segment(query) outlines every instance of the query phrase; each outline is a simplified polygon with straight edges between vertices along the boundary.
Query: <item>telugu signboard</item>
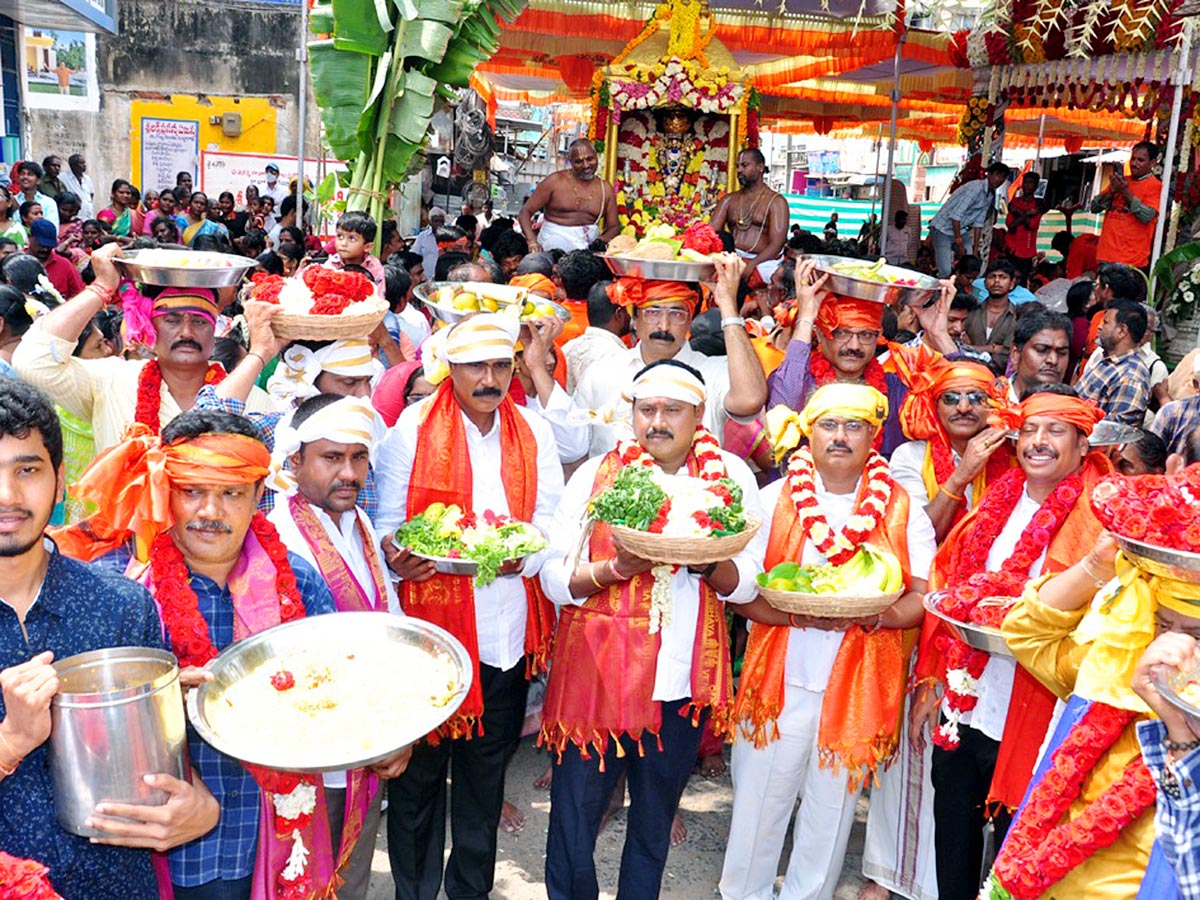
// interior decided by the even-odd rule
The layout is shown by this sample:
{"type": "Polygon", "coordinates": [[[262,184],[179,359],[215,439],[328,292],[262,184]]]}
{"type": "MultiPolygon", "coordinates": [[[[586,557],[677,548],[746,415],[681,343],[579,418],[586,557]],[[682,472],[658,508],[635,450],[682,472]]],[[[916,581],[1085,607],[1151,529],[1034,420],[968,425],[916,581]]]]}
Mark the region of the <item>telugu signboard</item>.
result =
{"type": "MultiPolygon", "coordinates": [[[[210,196],[217,196],[223,191],[232,191],[238,205],[244,204],[246,187],[252,183],[262,190],[265,186],[265,167],[272,162],[279,168],[279,183],[287,188],[297,175],[296,157],[270,154],[261,154],[206,150],[201,152],[199,188],[210,196]]],[[[344,163],[331,159],[320,161],[314,158],[305,158],[305,179],[311,186],[330,171],[343,172],[348,170],[344,163]]],[[[333,200],[345,200],[345,188],[338,187],[333,200]]]]}
{"type": "Polygon", "coordinates": [[[173,188],[176,184],[177,174],[185,171],[191,173],[194,181],[199,159],[199,122],[194,120],[180,120],[144,117],[141,121],[141,178],[143,190],[173,188]]]}

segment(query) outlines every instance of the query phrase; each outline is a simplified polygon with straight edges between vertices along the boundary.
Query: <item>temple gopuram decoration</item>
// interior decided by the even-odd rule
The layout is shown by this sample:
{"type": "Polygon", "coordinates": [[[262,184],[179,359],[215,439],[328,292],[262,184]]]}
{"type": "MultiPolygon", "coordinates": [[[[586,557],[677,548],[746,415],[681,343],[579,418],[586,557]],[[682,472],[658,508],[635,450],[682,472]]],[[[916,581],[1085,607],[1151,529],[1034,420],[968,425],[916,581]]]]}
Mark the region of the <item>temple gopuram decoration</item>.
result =
{"type": "Polygon", "coordinates": [[[724,45],[713,37],[714,26],[706,0],[664,0],[643,29],[610,64],[596,71],[591,92],[592,116],[590,135],[603,155],[605,177],[614,184],[622,226],[632,225],[640,236],[653,221],[662,221],[681,229],[706,216],[720,195],[736,188],[736,147],[757,146],[757,99],[746,76],[724,45]]]}

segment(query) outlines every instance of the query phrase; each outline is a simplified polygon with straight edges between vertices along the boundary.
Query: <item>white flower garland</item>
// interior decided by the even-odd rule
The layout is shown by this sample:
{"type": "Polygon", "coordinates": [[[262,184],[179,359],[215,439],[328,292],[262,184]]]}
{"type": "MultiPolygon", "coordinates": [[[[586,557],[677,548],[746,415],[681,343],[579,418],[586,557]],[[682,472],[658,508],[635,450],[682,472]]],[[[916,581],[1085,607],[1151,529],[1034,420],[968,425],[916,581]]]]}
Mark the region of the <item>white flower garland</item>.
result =
{"type": "MultiPolygon", "coordinates": [[[[272,793],[271,798],[276,818],[293,821],[305,816],[312,817],[316,807],[316,784],[309,782],[301,782],[288,794],[272,793]]],[[[280,875],[281,880],[288,883],[294,883],[306,873],[310,851],[303,842],[301,829],[294,829],[291,836],[293,844],[287,862],[280,875]]]]}

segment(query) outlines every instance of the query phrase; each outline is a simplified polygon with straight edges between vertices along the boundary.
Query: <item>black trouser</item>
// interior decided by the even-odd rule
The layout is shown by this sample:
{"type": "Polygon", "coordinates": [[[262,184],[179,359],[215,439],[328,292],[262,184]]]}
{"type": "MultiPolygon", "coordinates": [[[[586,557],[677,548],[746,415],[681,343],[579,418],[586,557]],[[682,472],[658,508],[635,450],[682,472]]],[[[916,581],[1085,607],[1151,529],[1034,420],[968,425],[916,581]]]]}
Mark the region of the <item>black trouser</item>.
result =
{"type": "Polygon", "coordinates": [[[238,880],[225,880],[219,879],[194,887],[173,886],[174,897],[178,900],[250,900],[252,889],[252,875],[238,880]]]}
{"type": "Polygon", "coordinates": [[[640,747],[631,737],[620,738],[623,756],[618,757],[616,742],[611,742],[604,756],[604,772],[595,753],[590,760],[583,760],[577,747],[569,745],[554,769],[551,791],[551,808],[546,857],[546,881],[549,900],[594,900],[599,895],[594,855],[600,824],[620,775],[627,773],[630,798],[627,831],[619,873],[617,897],[621,900],[653,900],[658,897],[669,847],[671,824],[697,755],[705,720],[693,727],[690,716],[679,716],[679,711],[688,700],[662,703],[661,750],[654,735],[644,734],[640,747]]]}
{"type": "Polygon", "coordinates": [[[483,735],[439,743],[436,747],[423,743],[416,747],[404,775],[388,782],[387,839],[396,900],[435,900],[442,880],[447,795],[447,773],[451,771],[450,802],[452,849],[445,870],[445,893],[452,900],[486,900],[493,885],[498,825],[504,797],[505,771],[521,737],[528,688],[523,661],[506,672],[486,665],[480,665],[480,681],[483,694],[483,735]]]}
{"type": "MultiPolygon", "coordinates": [[[[996,764],[999,743],[967,725],[959,725],[960,746],[951,752],[934,746],[932,753],[932,781],[934,790],[935,849],[939,900],[976,900],[979,892],[984,849],[984,827],[988,819],[986,802],[996,764]]],[[[993,818],[996,847],[1002,842],[1010,820],[1009,814],[1001,807],[993,818]]]]}

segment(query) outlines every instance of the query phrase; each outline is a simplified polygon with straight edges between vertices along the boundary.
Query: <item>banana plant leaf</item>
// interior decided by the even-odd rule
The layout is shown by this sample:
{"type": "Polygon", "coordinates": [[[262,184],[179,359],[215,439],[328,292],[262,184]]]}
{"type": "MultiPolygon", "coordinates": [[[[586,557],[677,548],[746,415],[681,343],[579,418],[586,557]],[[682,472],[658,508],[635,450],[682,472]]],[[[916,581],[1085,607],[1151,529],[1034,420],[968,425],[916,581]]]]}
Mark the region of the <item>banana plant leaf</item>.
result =
{"type": "Polygon", "coordinates": [[[389,48],[389,33],[393,30],[387,0],[332,0],[334,23],[333,38],[338,49],[379,56],[389,48]]]}
{"type": "Polygon", "coordinates": [[[330,149],[340,160],[355,161],[363,150],[358,135],[360,126],[365,119],[372,134],[376,114],[367,108],[372,85],[372,57],[366,54],[336,49],[334,39],[311,42],[308,48],[314,95],[320,109],[330,149]]]}
{"type": "Polygon", "coordinates": [[[1178,266],[1200,259],[1200,242],[1193,242],[1178,246],[1169,252],[1162,255],[1157,262],[1152,272],[1151,277],[1155,284],[1158,301],[1157,305],[1161,308],[1162,303],[1169,299],[1177,284],[1175,271],[1178,266]]]}

